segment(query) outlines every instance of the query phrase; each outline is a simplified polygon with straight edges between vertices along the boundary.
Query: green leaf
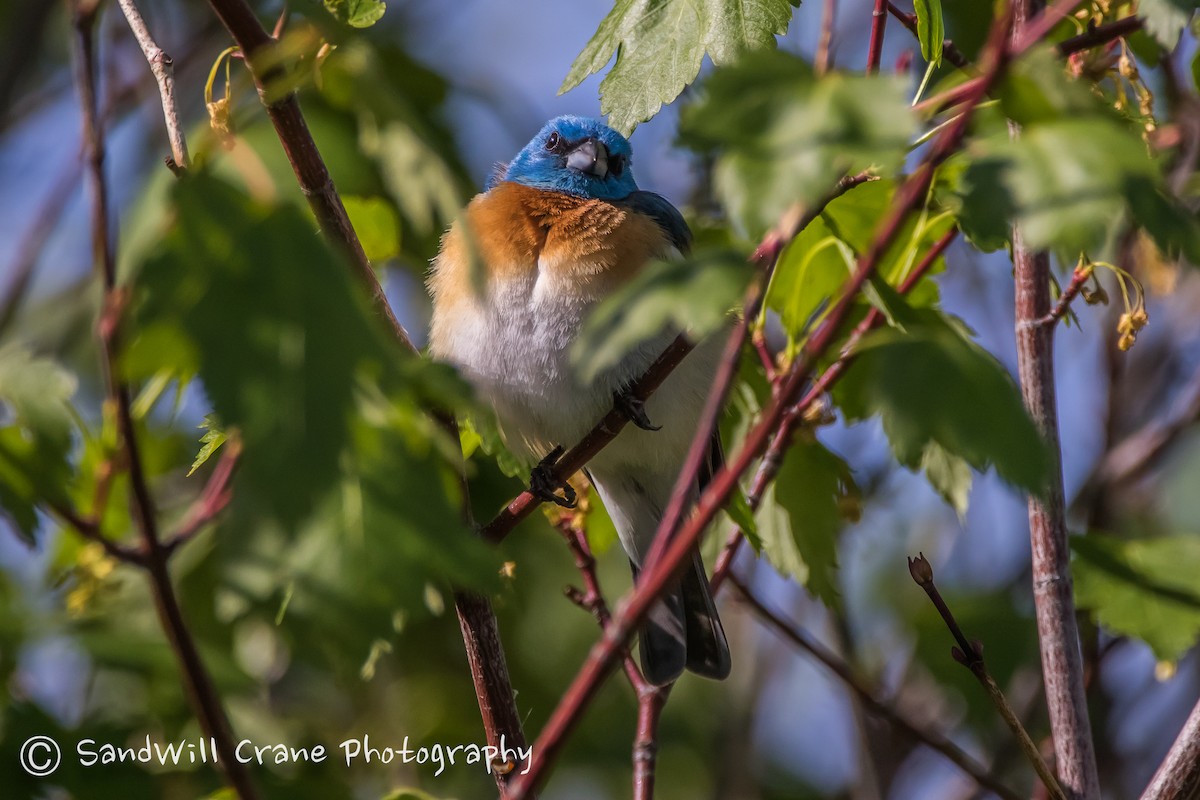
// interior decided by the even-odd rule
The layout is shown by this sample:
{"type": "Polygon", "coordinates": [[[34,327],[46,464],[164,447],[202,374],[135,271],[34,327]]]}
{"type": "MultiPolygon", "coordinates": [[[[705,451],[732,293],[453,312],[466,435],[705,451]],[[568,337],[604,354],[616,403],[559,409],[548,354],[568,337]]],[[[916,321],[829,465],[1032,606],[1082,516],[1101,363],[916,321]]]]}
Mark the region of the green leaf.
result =
{"type": "Polygon", "coordinates": [[[744,492],[738,487],[731,497],[724,509],[725,513],[734,524],[738,526],[756,551],[761,551],[762,547],[761,539],[758,533],[754,513],[744,492]]]}
{"type": "Polygon", "coordinates": [[[206,431],[199,440],[202,445],[187,474],[189,477],[213,455],[229,439],[225,431],[221,429],[219,423],[214,415],[208,413],[199,427],[206,431]]]}
{"type": "Polygon", "coordinates": [[[370,27],[382,18],[386,10],[386,3],[381,0],[323,0],[325,8],[338,20],[353,27],[360,28],[370,27]]]}
{"type": "Polygon", "coordinates": [[[1072,564],[1077,605],[1094,612],[1099,623],[1117,633],[1136,637],[1146,642],[1160,660],[1177,661],[1200,637],[1200,595],[1197,591],[1194,576],[1200,573],[1200,535],[1181,535],[1149,539],[1123,540],[1101,535],[1071,537],[1070,543],[1074,556],[1072,564]]]}
{"type": "Polygon", "coordinates": [[[332,486],[338,470],[338,455],[346,443],[359,367],[384,361],[380,333],[370,325],[372,317],[340,258],[328,249],[307,217],[295,207],[258,205],[222,182],[199,173],[177,184],[173,196],[177,219],[157,252],[141,269],[136,285],[141,299],[127,342],[129,359],[122,363],[157,369],[170,363],[154,363],[171,355],[158,349],[159,336],[147,342],[144,331],[171,330],[168,340],[185,343],[186,358],[195,359],[207,394],[222,424],[240,431],[246,446],[238,482],[290,527],[306,516],[321,493],[332,486]]]}
{"type": "Polygon", "coordinates": [[[395,208],[383,198],[371,197],[343,196],[343,202],[368,259],[375,263],[397,258],[400,252],[400,223],[395,208]]]}
{"type": "Polygon", "coordinates": [[[38,525],[36,506],[40,501],[65,499],[73,471],[69,461],[74,425],[70,401],[76,389],[75,378],[52,360],[35,356],[23,347],[9,344],[0,350],[0,420],[4,425],[0,430],[0,511],[12,520],[18,533],[31,544],[38,525]]]}
{"type": "Polygon", "coordinates": [[[1138,0],[1137,13],[1144,21],[1146,29],[1167,51],[1173,51],[1179,42],[1181,34],[1200,5],[1200,0],[1138,0]]]}
{"type": "MultiPolygon", "coordinates": [[[[822,214],[789,243],[780,256],[766,294],[766,305],[777,313],[794,346],[809,333],[856,266],[856,258],[867,249],[884,214],[890,207],[896,184],[890,180],[880,180],[865,184],[832,201],[822,214]]],[[[951,215],[927,210],[909,218],[879,264],[878,273],[887,284],[899,285],[938,238],[947,232],[953,224],[951,215]]],[[[922,281],[910,294],[910,301],[918,305],[930,305],[936,301],[938,291],[932,281],[922,281]]],[[[877,305],[879,288],[869,287],[868,291],[877,305]]],[[[928,271],[934,275],[945,266],[941,260],[928,271]]],[[[892,311],[884,305],[883,309],[891,321],[892,311]]]]}
{"type": "Polygon", "coordinates": [[[948,452],[936,442],[931,441],[926,446],[921,459],[920,467],[935,490],[956,512],[960,520],[964,519],[968,508],[969,493],[974,479],[969,466],[965,460],[948,452]]]}
{"type": "Polygon", "coordinates": [[[934,445],[981,471],[993,464],[1003,479],[1038,494],[1044,490],[1051,462],[1046,445],[1024,409],[1018,390],[1005,369],[988,353],[966,337],[960,328],[939,313],[926,309],[911,309],[904,329],[879,330],[867,335],[855,351],[855,360],[835,390],[835,399],[851,422],[879,414],[892,449],[900,463],[913,470],[930,463],[935,467],[935,488],[952,499],[962,494],[961,479],[951,480],[955,466],[928,448],[934,445]]]}
{"type": "Polygon", "coordinates": [[[847,464],[814,439],[801,438],[787,453],[776,480],[765,493],[756,518],[763,553],[774,568],[784,575],[796,579],[829,606],[838,605],[837,576],[837,536],[843,524],[839,501],[858,492],[847,464]]]}
{"type": "Polygon", "coordinates": [[[697,75],[706,53],[717,66],[731,63],[750,50],[775,46],[775,36],[785,33],[798,0],[618,0],[573,64],[558,93],[577,87],[588,75],[600,72],[616,52],[616,62],[600,85],[601,109],[612,127],[628,135],[637,124],[653,117],[663,104],[672,102],[697,75]]]}
{"type": "Polygon", "coordinates": [[[749,238],[759,238],[793,203],[813,203],[828,193],[843,174],[871,168],[886,176],[901,166],[915,128],[915,117],[906,97],[908,81],[896,76],[859,76],[833,72],[818,79],[806,63],[790,54],[760,51],[745,58],[732,67],[716,70],[703,84],[700,101],[684,108],[680,123],[681,141],[697,150],[717,153],[714,178],[717,192],[733,218],[749,238]]]}
{"type": "Polygon", "coordinates": [[[914,9],[917,20],[917,31],[923,59],[936,66],[940,65],[942,60],[943,44],[945,37],[944,23],[941,4],[940,0],[914,0],[914,9]]]}
{"type": "Polygon", "coordinates": [[[616,366],[630,351],[643,346],[654,351],[649,358],[653,358],[679,333],[685,331],[697,342],[723,327],[752,275],[752,270],[743,257],[734,252],[721,250],[707,252],[676,260],[649,264],[631,281],[604,301],[589,317],[571,351],[572,362],[585,382],[593,381],[599,374],[616,366]]]}

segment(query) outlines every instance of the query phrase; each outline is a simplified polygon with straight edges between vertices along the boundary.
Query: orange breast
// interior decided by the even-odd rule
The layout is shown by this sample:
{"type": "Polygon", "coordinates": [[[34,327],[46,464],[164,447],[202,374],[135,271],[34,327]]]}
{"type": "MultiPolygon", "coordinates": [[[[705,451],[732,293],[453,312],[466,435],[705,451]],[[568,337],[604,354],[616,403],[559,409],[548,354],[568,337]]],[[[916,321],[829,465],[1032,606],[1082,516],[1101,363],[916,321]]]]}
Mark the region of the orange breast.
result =
{"type": "Polygon", "coordinates": [[[540,272],[578,284],[581,290],[605,292],[626,281],[649,260],[668,254],[672,245],[655,221],[602,200],[591,200],[506,182],[474,198],[468,206],[461,224],[456,224],[446,236],[431,279],[431,289],[440,300],[470,289],[472,264],[478,265],[491,280],[540,272]]]}

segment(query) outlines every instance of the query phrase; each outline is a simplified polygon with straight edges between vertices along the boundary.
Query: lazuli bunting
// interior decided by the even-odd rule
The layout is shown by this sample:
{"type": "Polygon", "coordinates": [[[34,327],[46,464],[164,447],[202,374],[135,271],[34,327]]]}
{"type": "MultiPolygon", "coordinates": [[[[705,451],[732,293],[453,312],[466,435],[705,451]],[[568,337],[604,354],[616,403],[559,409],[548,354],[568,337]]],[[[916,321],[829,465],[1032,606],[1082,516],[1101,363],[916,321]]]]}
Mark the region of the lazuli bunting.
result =
{"type": "MultiPolygon", "coordinates": [[[[457,366],[494,408],[506,444],[517,454],[536,462],[559,445],[574,445],[611,407],[679,332],[669,331],[631,352],[614,368],[585,383],[572,367],[569,353],[589,312],[654,258],[677,256],[689,249],[691,234],[680,213],[664,197],[637,189],[628,139],[597,120],[568,116],[551,120],[507,166],[498,167],[485,192],[473,198],[460,221],[445,235],[428,283],[434,300],[431,335],[431,355],[457,366]]],[[[628,426],[591,461],[586,471],[613,520],[636,577],[652,541],[695,430],[718,359],[719,341],[701,343],[642,408],[632,407],[637,427],[628,426]]],[[[641,662],[647,679],[659,685],[674,681],[685,669],[720,680],[730,673],[729,650],[698,551],[679,582],[652,611],[639,636],[641,662]]],[[[719,464],[720,444],[714,437],[710,468],[719,464]]],[[[692,492],[694,501],[710,470],[692,492]]]]}

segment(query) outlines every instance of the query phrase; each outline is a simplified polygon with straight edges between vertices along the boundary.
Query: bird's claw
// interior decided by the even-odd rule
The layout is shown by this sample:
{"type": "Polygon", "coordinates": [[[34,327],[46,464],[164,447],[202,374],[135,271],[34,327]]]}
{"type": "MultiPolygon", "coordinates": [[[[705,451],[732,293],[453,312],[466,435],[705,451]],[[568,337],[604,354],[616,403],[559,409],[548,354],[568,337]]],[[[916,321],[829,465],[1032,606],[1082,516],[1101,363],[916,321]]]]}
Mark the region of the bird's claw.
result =
{"type": "Polygon", "coordinates": [[[531,471],[529,488],[530,492],[544,502],[552,502],[564,508],[575,508],[577,499],[575,490],[569,483],[558,478],[554,474],[554,468],[558,459],[564,451],[563,446],[559,445],[542,459],[531,471]],[[559,489],[563,490],[561,495],[557,494],[559,489]]]}
{"type": "Polygon", "coordinates": [[[654,425],[646,414],[644,401],[637,397],[630,390],[614,391],[614,406],[618,409],[638,428],[649,431],[656,431],[661,430],[662,425],[654,425]]]}

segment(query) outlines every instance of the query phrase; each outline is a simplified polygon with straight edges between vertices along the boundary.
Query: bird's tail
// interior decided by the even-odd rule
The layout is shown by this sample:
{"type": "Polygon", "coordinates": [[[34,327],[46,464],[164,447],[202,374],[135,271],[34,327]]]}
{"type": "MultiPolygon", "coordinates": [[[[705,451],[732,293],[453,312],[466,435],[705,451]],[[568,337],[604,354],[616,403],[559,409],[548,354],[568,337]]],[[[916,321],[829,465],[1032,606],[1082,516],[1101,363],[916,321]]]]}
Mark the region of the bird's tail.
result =
{"type": "MultiPolygon", "coordinates": [[[[643,674],[652,684],[665,685],[677,679],[685,668],[704,677],[720,680],[728,676],[731,666],[728,644],[711,593],[700,554],[697,550],[692,553],[691,563],[675,586],[668,590],[652,608],[639,633],[639,646],[643,674]]],[[[639,571],[633,566],[635,582],[639,571]]]]}

